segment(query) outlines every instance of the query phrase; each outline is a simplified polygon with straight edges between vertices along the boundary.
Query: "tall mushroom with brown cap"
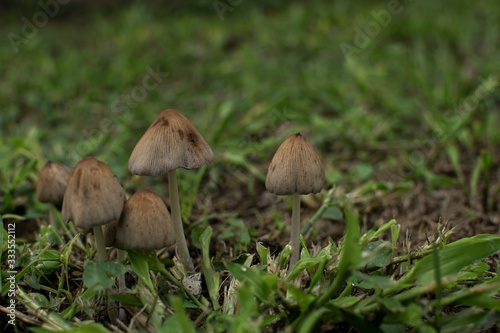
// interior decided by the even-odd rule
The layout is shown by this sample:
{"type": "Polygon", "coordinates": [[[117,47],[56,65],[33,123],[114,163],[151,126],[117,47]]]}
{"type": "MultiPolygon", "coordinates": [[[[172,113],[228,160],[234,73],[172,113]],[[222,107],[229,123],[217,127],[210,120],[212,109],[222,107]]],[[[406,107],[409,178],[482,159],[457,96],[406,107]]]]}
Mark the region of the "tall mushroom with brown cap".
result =
{"type": "Polygon", "coordinates": [[[214,158],[213,152],[204,139],[188,119],[175,110],[169,109],[160,113],[149,126],[134,148],[128,163],[129,170],[132,174],[150,176],[168,175],[168,181],[171,205],[172,220],[175,232],[177,253],[184,267],[189,271],[195,270],[188,249],[181,219],[176,170],[178,168],[192,169],[201,167],[212,162],[214,158]]]}
{"type": "Polygon", "coordinates": [[[175,240],[174,231],[170,216],[166,206],[162,199],[156,194],[148,190],[139,190],[130,197],[125,204],[116,230],[116,238],[114,246],[120,249],[125,249],[125,245],[132,249],[139,250],[151,250],[160,249],[174,244],[175,240]]]}
{"type": "Polygon", "coordinates": [[[319,193],[323,187],[325,182],[325,175],[320,156],[310,142],[303,136],[299,133],[290,136],[280,145],[273,158],[269,167],[265,184],[267,190],[272,193],[279,195],[293,195],[292,221],[291,232],[291,243],[292,253],[289,268],[291,270],[299,259],[300,255],[300,194],[319,193]]]}
{"type": "MultiPolygon", "coordinates": [[[[60,209],[62,204],[65,191],[68,181],[70,172],[63,167],[63,166],[53,162],[48,161],[41,170],[38,176],[36,186],[36,194],[37,198],[40,202],[53,204],[55,206],[60,209]]],[[[49,215],[51,225],[56,229],[56,223],[50,210],[49,215]]]]}
{"type": "Polygon", "coordinates": [[[126,198],[124,191],[110,168],[103,162],[93,157],[85,157],[72,169],[65,192],[62,210],[62,217],[65,222],[73,221],[76,227],[84,229],[93,228],[97,247],[99,260],[106,260],[107,258],[103,235],[101,226],[119,218],[121,214],[126,198]]]}

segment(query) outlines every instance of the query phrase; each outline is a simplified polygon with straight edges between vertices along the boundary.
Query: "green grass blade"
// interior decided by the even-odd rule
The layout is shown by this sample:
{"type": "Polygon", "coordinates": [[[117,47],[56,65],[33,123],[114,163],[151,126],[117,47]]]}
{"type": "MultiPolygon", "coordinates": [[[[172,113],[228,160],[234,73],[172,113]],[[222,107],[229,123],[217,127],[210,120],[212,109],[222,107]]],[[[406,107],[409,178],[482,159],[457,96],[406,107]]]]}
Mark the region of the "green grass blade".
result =
{"type": "MultiPolygon", "coordinates": [[[[449,244],[443,249],[439,251],[439,266],[441,269],[441,278],[456,274],[462,269],[478,260],[494,253],[500,250],[500,236],[490,235],[479,235],[469,238],[465,238],[449,244]]],[[[416,279],[419,285],[424,285],[434,280],[435,272],[434,253],[417,262],[415,268],[411,274],[412,278],[416,279]]]]}

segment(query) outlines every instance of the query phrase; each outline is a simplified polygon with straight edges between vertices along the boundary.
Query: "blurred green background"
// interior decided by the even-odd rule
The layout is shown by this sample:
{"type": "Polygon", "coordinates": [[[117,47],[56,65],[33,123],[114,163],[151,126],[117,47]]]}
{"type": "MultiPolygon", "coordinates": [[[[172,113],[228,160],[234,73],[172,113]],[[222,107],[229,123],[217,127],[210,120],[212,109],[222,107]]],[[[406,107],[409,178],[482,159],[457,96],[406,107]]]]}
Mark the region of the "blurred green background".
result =
{"type": "Polygon", "coordinates": [[[500,67],[500,3],[496,1],[368,1],[203,1],[182,2],[138,1],[43,1],[5,1],[1,2],[0,85],[0,181],[8,185],[28,162],[36,159],[35,171],[48,159],[72,167],[83,156],[92,155],[106,162],[128,190],[143,186],[128,173],[127,162],[133,147],[152,120],[164,109],[174,108],[188,117],[213,148],[217,160],[202,174],[184,172],[186,190],[201,176],[204,185],[200,191],[210,197],[250,195],[263,192],[263,181],[270,159],[281,142],[291,134],[300,131],[317,147],[325,161],[328,184],[352,189],[377,180],[376,190],[386,190],[391,183],[406,189],[419,181],[427,187],[458,186],[470,192],[469,180],[482,149],[491,156],[490,166],[497,164],[500,138],[499,96],[496,83],[500,67]]]}

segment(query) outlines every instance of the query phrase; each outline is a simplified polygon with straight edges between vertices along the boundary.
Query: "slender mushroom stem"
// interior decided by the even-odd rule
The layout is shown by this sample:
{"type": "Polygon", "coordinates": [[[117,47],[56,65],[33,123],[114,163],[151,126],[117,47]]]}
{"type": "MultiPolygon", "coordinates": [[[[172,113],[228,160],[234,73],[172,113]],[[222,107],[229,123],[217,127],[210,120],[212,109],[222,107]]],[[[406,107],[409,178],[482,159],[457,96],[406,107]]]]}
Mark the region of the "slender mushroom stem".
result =
{"type": "Polygon", "coordinates": [[[289,271],[291,271],[299,259],[300,257],[300,197],[300,193],[294,193],[293,196],[292,220],[291,231],[291,238],[290,240],[292,249],[290,262],[289,267],[289,271]]]}
{"type": "MultiPolygon", "coordinates": [[[[124,274],[118,277],[118,294],[119,294],[125,291],[126,287],[125,276],[125,274],[124,274]]],[[[117,263],[121,263],[125,258],[125,252],[124,250],[116,249],[117,253],[117,257],[116,259],[117,263]]],[[[126,315],[125,311],[123,307],[120,307],[118,313],[118,317],[123,323],[126,319],[126,315]]]]}
{"type": "Polygon", "coordinates": [[[94,226],[93,228],[97,249],[97,259],[100,260],[106,261],[108,259],[102,230],[101,226],[100,225],[98,226],[94,226]]]}
{"type": "Polygon", "coordinates": [[[58,230],[58,226],[54,216],[51,209],[49,209],[49,212],[48,210],[50,225],[56,230],[58,230]]]}
{"type": "Polygon", "coordinates": [[[168,172],[168,180],[169,192],[171,204],[171,216],[175,234],[176,240],[176,244],[177,254],[180,260],[184,267],[188,271],[194,271],[194,266],[188,250],[187,243],[185,237],[180,211],[180,206],[178,188],[176,170],[172,170],[168,172]]]}
{"type": "MultiPolygon", "coordinates": [[[[125,291],[126,287],[125,274],[122,275],[118,277],[118,293],[125,291]]],[[[122,263],[125,258],[125,252],[124,250],[116,249],[117,253],[117,257],[116,259],[117,263],[122,263]]]]}

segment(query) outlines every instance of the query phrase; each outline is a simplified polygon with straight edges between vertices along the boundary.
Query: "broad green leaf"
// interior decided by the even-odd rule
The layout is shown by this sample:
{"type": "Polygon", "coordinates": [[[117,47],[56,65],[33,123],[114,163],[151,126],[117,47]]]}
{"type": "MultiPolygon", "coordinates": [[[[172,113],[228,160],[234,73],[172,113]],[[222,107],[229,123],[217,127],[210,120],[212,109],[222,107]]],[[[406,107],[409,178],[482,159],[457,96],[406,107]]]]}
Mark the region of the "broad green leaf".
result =
{"type": "MultiPolygon", "coordinates": [[[[154,295],[157,295],[151,279],[150,274],[149,264],[147,259],[148,255],[153,255],[150,253],[146,253],[152,251],[143,251],[127,249],[127,253],[133,270],[154,295]]],[[[156,252],[154,255],[156,256],[156,252]]]]}
{"type": "Polygon", "coordinates": [[[267,264],[267,257],[269,254],[269,249],[268,249],[262,245],[263,244],[259,242],[257,243],[256,244],[256,250],[260,258],[262,264],[267,264]]]}
{"type": "Polygon", "coordinates": [[[239,288],[237,293],[238,295],[238,299],[240,307],[240,310],[238,314],[239,317],[244,320],[243,324],[248,324],[248,321],[255,318],[259,315],[258,306],[254,296],[249,288],[245,284],[239,288]]]}
{"type": "Polygon", "coordinates": [[[93,294],[98,291],[103,290],[110,288],[114,285],[115,278],[124,274],[128,270],[127,266],[117,263],[102,261],[86,260],[84,266],[83,281],[85,286],[87,287],[90,294],[93,294]]]}
{"type": "Polygon", "coordinates": [[[386,276],[370,275],[364,274],[358,271],[353,271],[352,276],[356,278],[352,283],[357,287],[368,289],[374,289],[379,291],[382,290],[394,287],[396,283],[390,276],[386,276]]]}
{"type": "Polygon", "coordinates": [[[31,274],[25,276],[24,282],[32,288],[36,290],[38,290],[40,289],[39,276],[35,274],[31,274]]]}
{"type": "Polygon", "coordinates": [[[356,268],[363,269],[368,269],[376,267],[384,267],[390,264],[392,256],[392,249],[388,241],[376,241],[375,242],[369,243],[364,247],[361,255],[361,259],[358,264],[356,268]]]}
{"type": "Polygon", "coordinates": [[[371,165],[367,164],[360,163],[355,166],[355,171],[357,175],[361,180],[365,180],[369,178],[373,172],[373,168],[371,165]]]}
{"type": "Polygon", "coordinates": [[[360,259],[361,249],[358,243],[360,235],[360,227],[358,218],[352,209],[348,209],[346,216],[346,231],[344,239],[342,243],[342,256],[339,268],[341,270],[354,268],[358,263],[360,259]]]}
{"type": "Polygon", "coordinates": [[[248,283],[249,288],[251,288],[252,292],[262,301],[266,301],[270,299],[274,299],[269,295],[275,294],[279,289],[277,283],[277,279],[275,275],[270,275],[266,272],[261,271],[253,267],[247,267],[243,265],[227,262],[226,266],[229,272],[239,281],[248,283]]]}
{"type": "Polygon", "coordinates": [[[335,221],[339,221],[343,219],[345,217],[344,216],[342,212],[338,207],[334,206],[329,206],[325,211],[322,216],[325,219],[333,220],[335,221]]]}
{"type": "Polygon", "coordinates": [[[494,310],[484,310],[477,308],[471,308],[456,313],[450,316],[442,318],[442,323],[440,333],[472,332],[474,332],[481,328],[485,328],[490,327],[495,324],[495,321],[498,321],[498,316],[494,310]]]}
{"type": "Polygon", "coordinates": [[[316,256],[318,257],[300,259],[296,264],[292,270],[287,276],[284,281],[288,281],[292,280],[305,270],[313,266],[317,265],[321,262],[325,260],[324,258],[320,257],[316,256]]]}
{"type": "MultiPolygon", "coordinates": [[[[500,236],[488,235],[478,235],[470,238],[465,238],[449,244],[443,249],[439,251],[439,264],[441,271],[441,278],[459,273],[463,269],[476,261],[494,253],[500,250],[500,236]]],[[[417,262],[411,276],[416,279],[418,284],[422,285],[433,281],[435,272],[434,267],[434,254],[430,255],[422,259],[417,262]]]]}

